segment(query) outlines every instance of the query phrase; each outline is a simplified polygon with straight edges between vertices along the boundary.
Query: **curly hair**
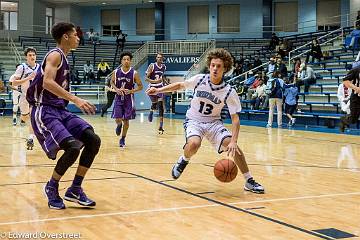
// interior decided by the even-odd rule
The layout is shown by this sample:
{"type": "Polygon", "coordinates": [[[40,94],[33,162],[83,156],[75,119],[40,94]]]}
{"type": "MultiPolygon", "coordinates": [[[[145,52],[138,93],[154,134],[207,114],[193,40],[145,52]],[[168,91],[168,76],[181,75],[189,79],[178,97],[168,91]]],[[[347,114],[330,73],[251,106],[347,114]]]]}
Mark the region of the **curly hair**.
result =
{"type": "Polygon", "coordinates": [[[222,48],[216,48],[214,49],[209,51],[207,55],[206,62],[207,67],[210,69],[210,64],[212,59],[217,59],[217,58],[222,60],[224,64],[224,72],[225,72],[229,71],[232,67],[234,63],[233,58],[230,53],[226,50],[222,48]]]}

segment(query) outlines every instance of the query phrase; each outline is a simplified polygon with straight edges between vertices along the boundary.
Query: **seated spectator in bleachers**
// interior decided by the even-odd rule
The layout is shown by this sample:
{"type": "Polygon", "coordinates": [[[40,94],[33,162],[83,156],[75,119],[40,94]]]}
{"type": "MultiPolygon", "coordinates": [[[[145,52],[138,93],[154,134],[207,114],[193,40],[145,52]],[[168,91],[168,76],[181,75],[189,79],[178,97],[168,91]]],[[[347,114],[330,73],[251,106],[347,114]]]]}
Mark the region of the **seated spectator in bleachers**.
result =
{"type": "Polygon", "coordinates": [[[96,32],[94,32],[93,27],[92,29],[91,27],[89,32],[87,32],[88,38],[88,40],[92,42],[93,44],[97,43],[97,42],[99,38],[99,34],[96,32]]]}
{"type": "Polygon", "coordinates": [[[253,93],[251,97],[251,101],[252,109],[258,110],[261,105],[261,107],[262,109],[264,105],[266,100],[266,95],[265,91],[266,85],[264,84],[264,80],[261,78],[259,78],[259,84],[256,88],[255,92],[253,93]]]}
{"type": "Polygon", "coordinates": [[[311,49],[308,53],[306,59],[306,63],[310,62],[309,61],[310,55],[312,58],[311,62],[316,62],[313,60],[317,59],[319,63],[322,60],[320,59],[324,57],[323,56],[320,44],[319,43],[318,39],[314,39],[312,42],[311,47],[311,49]]]}
{"type": "Polygon", "coordinates": [[[283,62],[281,58],[276,58],[275,70],[273,71],[279,71],[281,74],[281,78],[283,79],[287,77],[287,68],[285,64],[283,62]]]}
{"type": "MultiPolygon", "coordinates": [[[[292,116],[295,111],[297,106],[298,94],[298,88],[293,84],[291,85],[287,85],[290,87],[286,87],[284,90],[285,104],[285,113],[289,120],[288,126],[291,127],[295,124],[296,119],[292,116]]],[[[293,83],[295,83],[296,79],[296,77],[292,78],[294,79],[293,83]]],[[[287,83],[289,84],[290,82],[288,79],[287,83]]]]}
{"type": "Polygon", "coordinates": [[[72,85],[79,85],[81,82],[79,75],[79,71],[75,69],[72,66],[70,69],[70,81],[72,85]]]}
{"type": "MultiPolygon", "coordinates": [[[[262,65],[263,64],[261,60],[260,60],[258,55],[255,55],[253,64],[253,68],[255,68],[262,65]]],[[[260,68],[256,69],[256,72],[263,71],[263,67],[258,67],[260,68]]]]}
{"type": "Polygon", "coordinates": [[[90,84],[95,80],[95,77],[93,65],[91,64],[89,60],[87,60],[85,65],[84,66],[84,70],[83,68],[84,72],[83,75],[84,77],[83,80],[85,84],[87,81],[88,80],[90,84]]]}
{"type": "Polygon", "coordinates": [[[84,45],[84,36],[83,32],[80,27],[81,26],[77,26],[76,29],[77,35],[79,38],[79,45],[85,46],[84,45]]]}
{"type": "Polygon", "coordinates": [[[107,62],[104,62],[104,59],[101,59],[101,62],[98,64],[97,69],[97,81],[100,82],[100,78],[103,76],[105,76],[105,78],[108,74],[112,73],[111,72],[110,68],[107,62]]]}
{"type": "Polygon", "coordinates": [[[259,73],[254,75],[255,80],[254,81],[249,87],[247,90],[247,99],[251,99],[251,96],[255,93],[256,89],[259,85],[261,80],[262,80],[264,84],[265,80],[265,73],[263,72],[259,73]]]}
{"type": "Polygon", "coordinates": [[[284,58],[286,55],[286,47],[287,47],[283,41],[280,41],[279,45],[276,47],[276,51],[278,55],[279,54],[281,58],[284,58]]]}
{"type": "Polygon", "coordinates": [[[342,82],[338,87],[337,96],[337,97],[339,101],[341,108],[342,111],[347,114],[350,114],[350,97],[352,93],[352,89],[345,87],[342,82]]]}
{"type": "Polygon", "coordinates": [[[238,61],[236,61],[235,64],[234,75],[237,76],[243,73],[243,64],[238,61]]]}
{"type": "Polygon", "coordinates": [[[268,67],[266,73],[269,78],[270,78],[275,70],[275,60],[272,56],[270,59],[270,64],[269,62],[268,67]]]}
{"type": "Polygon", "coordinates": [[[348,48],[355,48],[355,49],[359,47],[360,31],[359,29],[354,29],[345,39],[345,47],[348,48]]]}
{"type": "Polygon", "coordinates": [[[277,37],[275,33],[272,33],[272,36],[270,41],[269,48],[270,51],[275,50],[276,46],[278,46],[280,41],[278,37],[277,37]]]}
{"type": "Polygon", "coordinates": [[[294,58],[293,61],[293,75],[297,77],[300,77],[300,70],[301,60],[298,56],[297,58],[294,58]]]}
{"type": "Polygon", "coordinates": [[[300,80],[298,83],[299,86],[304,85],[304,93],[308,93],[311,85],[316,84],[316,76],[314,70],[305,63],[302,63],[300,66],[300,80]]]}
{"type": "Polygon", "coordinates": [[[243,67],[243,71],[246,72],[252,69],[253,68],[252,64],[251,64],[249,59],[245,59],[244,62],[243,67]]]}

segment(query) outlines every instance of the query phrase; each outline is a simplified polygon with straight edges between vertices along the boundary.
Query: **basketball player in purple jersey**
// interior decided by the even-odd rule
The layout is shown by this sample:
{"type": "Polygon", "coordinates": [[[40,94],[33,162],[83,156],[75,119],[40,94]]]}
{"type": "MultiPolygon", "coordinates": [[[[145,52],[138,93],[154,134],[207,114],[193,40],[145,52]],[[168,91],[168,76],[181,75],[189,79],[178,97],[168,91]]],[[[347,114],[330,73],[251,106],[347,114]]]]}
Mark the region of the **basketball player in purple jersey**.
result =
{"type": "Polygon", "coordinates": [[[116,130],[116,135],[121,137],[119,141],[119,145],[121,148],[125,147],[125,140],[126,136],[129,126],[129,120],[135,119],[136,113],[134,95],[134,93],[142,90],[143,86],[138,73],[131,66],[132,54],[128,52],[124,52],[120,55],[121,67],[117,68],[112,76],[111,83],[116,92],[115,100],[113,110],[112,118],[114,118],[117,125],[116,130]],[[137,87],[133,88],[136,82],[137,87]]]}
{"type": "MultiPolygon", "coordinates": [[[[163,55],[159,52],[156,57],[156,62],[149,65],[147,70],[146,73],[146,81],[149,82],[149,88],[153,87],[158,88],[163,87],[163,80],[164,72],[166,71],[166,67],[163,63],[163,55]]],[[[160,119],[159,134],[163,134],[164,131],[163,126],[164,104],[164,93],[160,93],[156,95],[149,95],[149,97],[152,103],[150,111],[148,118],[149,122],[152,122],[153,118],[153,114],[154,110],[158,109],[160,119]]]]}
{"type": "Polygon", "coordinates": [[[64,209],[65,207],[63,200],[59,195],[58,189],[60,180],[70,166],[72,166],[80,154],[79,164],[72,185],[67,190],[65,194],[64,199],[68,201],[75,202],[83,206],[92,207],[96,205],[95,201],[88,198],[82,189],[81,185],[87,171],[90,167],[99,150],[101,142],[100,138],[95,134],[91,125],[76,115],[69,112],[66,108],[69,101],[73,102],[83,112],[87,114],[95,114],[95,106],[69,92],[69,64],[66,57],[71,50],[77,48],[79,41],[74,25],[70,23],[59,22],[52,27],[51,33],[57,44],[57,48],[50,50],[45,56],[41,68],[37,73],[27,92],[27,99],[32,107],[31,116],[31,122],[36,136],[43,149],[49,158],[55,160],[57,153],[60,149],[64,151],[63,155],[59,158],[50,179],[45,186],[45,192],[47,196],[49,208],[56,209],[64,209]],[[81,155],[80,152],[83,147],[81,155]]]}

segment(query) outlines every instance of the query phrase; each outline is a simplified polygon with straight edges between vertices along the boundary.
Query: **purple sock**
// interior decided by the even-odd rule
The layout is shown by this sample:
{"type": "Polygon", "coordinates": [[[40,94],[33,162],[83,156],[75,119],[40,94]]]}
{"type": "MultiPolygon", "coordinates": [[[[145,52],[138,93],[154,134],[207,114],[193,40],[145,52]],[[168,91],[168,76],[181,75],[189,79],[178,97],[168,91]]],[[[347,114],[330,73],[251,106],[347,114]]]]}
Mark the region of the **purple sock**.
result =
{"type": "Polygon", "coordinates": [[[55,180],[52,176],[51,179],[49,181],[49,185],[53,187],[58,187],[59,185],[59,181],[55,180]]]}
{"type": "Polygon", "coordinates": [[[163,122],[160,122],[160,128],[163,128],[163,122]]]}
{"type": "Polygon", "coordinates": [[[84,177],[77,175],[75,175],[72,185],[73,186],[77,186],[77,187],[81,186],[82,182],[84,178],[84,177]]]}

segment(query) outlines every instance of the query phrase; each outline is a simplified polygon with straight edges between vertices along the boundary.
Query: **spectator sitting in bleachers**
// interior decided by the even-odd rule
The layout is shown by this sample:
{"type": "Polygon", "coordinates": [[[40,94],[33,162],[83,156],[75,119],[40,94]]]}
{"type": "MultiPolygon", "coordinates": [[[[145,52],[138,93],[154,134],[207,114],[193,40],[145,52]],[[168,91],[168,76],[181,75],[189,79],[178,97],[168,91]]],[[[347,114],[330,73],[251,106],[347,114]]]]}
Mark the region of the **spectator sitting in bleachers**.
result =
{"type": "Polygon", "coordinates": [[[280,58],[284,58],[286,55],[286,46],[284,42],[282,41],[281,40],[279,44],[276,48],[277,55],[278,54],[282,57],[280,58]]]}
{"type": "Polygon", "coordinates": [[[337,96],[337,97],[339,101],[341,108],[341,110],[347,114],[350,114],[350,97],[352,93],[352,89],[345,87],[342,82],[338,87],[337,96]]]}
{"type": "Polygon", "coordinates": [[[275,70],[275,60],[272,56],[270,59],[270,63],[268,64],[268,68],[266,73],[268,77],[271,77],[273,73],[275,70]]]}
{"type": "MultiPolygon", "coordinates": [[[[258,55],[255,55],[253,65],[254,69],[255,68],[262,65],[262,61],[260,60],[258,55]]],[[[263,71],[263,67],[258,67],[260,68],[256,69],[257,72],[261,71],[259,72],[263,71]]]]}
{"type": "Polygon", "coordinates": [[[75,69],[72,66],[70,69],[70,81],[72,85],[79,85],[81,82],[79,75],[79,71],[75,69]]]}
{"type": "Polygon", "coordinates": [[[298,57],[297,57],[293,59],[293,75],[297,77],[300,77],[300,73],[301,59],[298,57]]]}
{"type": "Polygon", "coordinates": [[[316,84],[316,76],[314,70],[305,63],[302,63],[300,66],[300,80],[298,84],[299,86],[304,85],[304,93],[308,93],[311,85],[316,84]]]}
{"type": "Polygon", "coordinates": [[[345,46],[346,48],[350,48],[357,49],[359,47],[360,31],[360,30],[356,29],[354,29],[345,39],[345,46]]]}
{"type": "Polygon", "coordinates": [[[89,60],[87,60],[85,65],[84,63],[84,70],[83,68],[84,72],[83,74],[84,78],[83,79],[84,83],[86,83],[88,79],[89,80],[89,84],[91,84],[95,79],[94,69],[92,64],[91,64],[89,60]]]}
{"type": "Polygon", "coordinates": [[[258,86],[257,86],[255,91],[252,95],[251,98],[251,108],[257,110],[258,110],[261,105],[261,107],[262,109],[266,99],[265,89],[266,85],[264,84],[264,80],[263,78],[259,78],[259,82],[258,86]]]}
{"type": "Polygon", "coordinates": [[[276,58],[275,70],[273,71],[279,71],[281,74],[281,78],[283,79],[287,77],[287,68],[285,64],[283,62],[281,58],[276,58]]]}
{"type": "Polygon", "coordinates": [[[311,44],[311,49],[308,53],[306,59],[306,63],[310,62],[309,61],[310,55],[312,58],[311,62],[316,62],[313,60],[317,59],[319,63],[321,60],[321,59],[323,56],[320,44],[319,43],[318,39],[314,39],[311,44]]]}
{"type": "Polygon", "coordinates": [[[94,32],[93,27],[92,29],[91,27],[89,32],[87,32],[88,38],[88,40],[92,42],[94,44],[96,44],[99,38],[99,34],[96,32],[94,32]]]}
{"type": "Polygon", "coordinates": [[[236,61],[235,64],[234,75],[237,76],[243,73],[243,64],[238,61],[236,61]]]}
{"type": "Polygon", "coordinates": [[[269,49],[270,51],[275,50],[276,46],[278,46],[280,41],[278,37],[277,37],[275,33],[272,33],[272,35],[269,45],[269,49]]]}
{"type": "Polygon", "coordinates": [[[101,59],[101,62],[98,64],[97,69],[97,81],[100,82],[100,78],[103,76],[105,77],[109,74],[111,73],[110,67],[109,67],[108,63],[104,62],[104,59],[101,59]]]}
{"type": "Polygon", "coordinates": [[[252,95],[255,93],[256,89],[259,85],[261,80],[262,80],[264,84],[265,80],[265,73],[263,72],[259,73],[254,75],[255,80],[254,81],[249,87],[247,91],[247,99],[251,99],[252,95]]]}
{"type": "Polygon", "coordinates": [[[84,36],[83,32],[80,27],[81,26],[77,26],[76,29],[77,35],[79,38],[79,45],[85,46],[84,45],[84,36]]]}

